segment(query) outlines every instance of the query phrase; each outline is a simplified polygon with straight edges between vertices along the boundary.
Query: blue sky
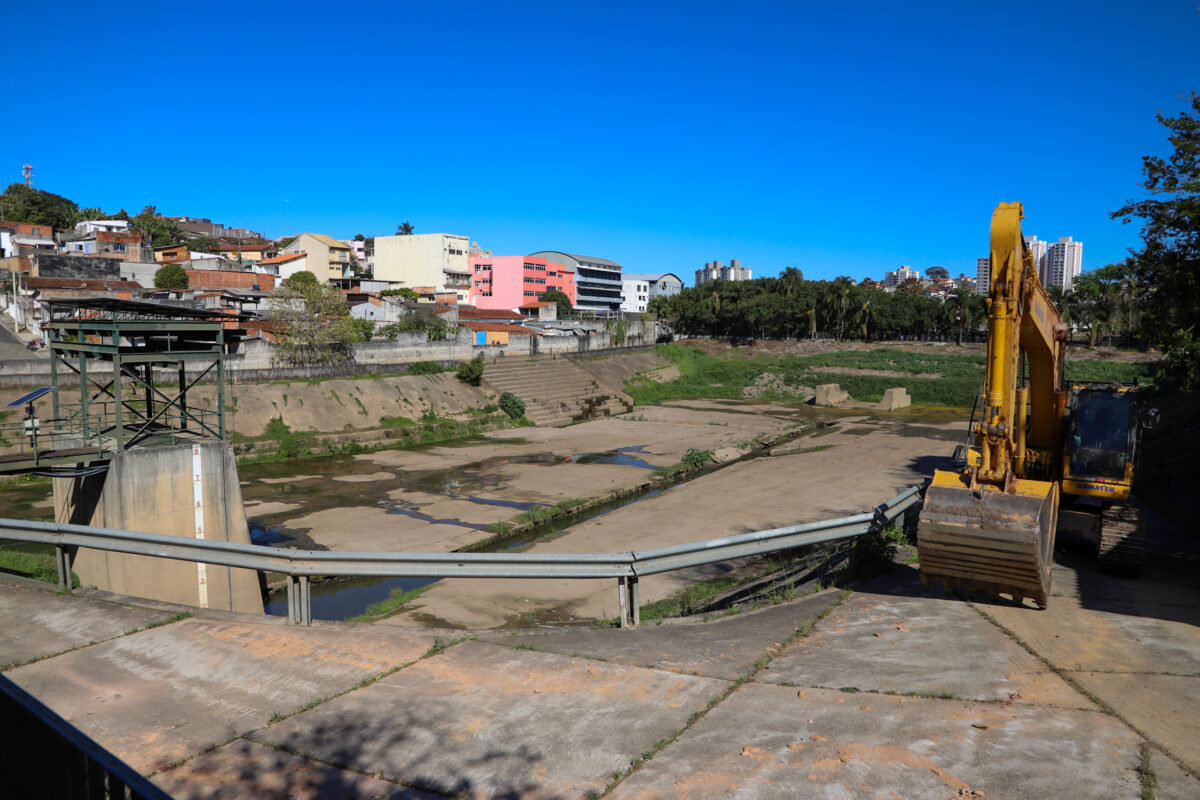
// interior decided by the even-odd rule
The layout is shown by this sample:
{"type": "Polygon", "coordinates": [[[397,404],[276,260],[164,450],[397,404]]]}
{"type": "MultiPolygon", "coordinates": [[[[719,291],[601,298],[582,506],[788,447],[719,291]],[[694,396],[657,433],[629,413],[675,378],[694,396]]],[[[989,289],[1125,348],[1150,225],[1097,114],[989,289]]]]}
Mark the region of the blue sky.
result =
{"type": "Polygon", "coordinates": [[[706,260],[739,258],[760,277],[797,265],[810,278],[881,276],[886,269],[938,265],[969,274],[986,250],[990,213],[999,200],[1025,202],[1025,231],[1049,240],[1068,234],[1084,242],[1084,269],[1120,260],[1138,241],[1138,227],[1109,220],[1107,214],[1140,192],[1141,156],[1170,152],[1155,111],[1177,115],[1200,84],[1200,18],[1195,0],[1006,3],[740,2],[224,4],[112,3],[56,3],[52,14],[35,3],[0,0],[3,28],[37,35],[8,36],[0,55],[9,101],[0,139],[0,185],[19,180],[21,163],[33,163],[35,186],[111,211],[153,204],[164,214],[200,216],[277,236],[308,230],[343,237],[391,233],[405,219],[419,232],[461,233],[502,254],[558,249],[615,259],[631,272],[673,271],[687,281],[706,260]]]}

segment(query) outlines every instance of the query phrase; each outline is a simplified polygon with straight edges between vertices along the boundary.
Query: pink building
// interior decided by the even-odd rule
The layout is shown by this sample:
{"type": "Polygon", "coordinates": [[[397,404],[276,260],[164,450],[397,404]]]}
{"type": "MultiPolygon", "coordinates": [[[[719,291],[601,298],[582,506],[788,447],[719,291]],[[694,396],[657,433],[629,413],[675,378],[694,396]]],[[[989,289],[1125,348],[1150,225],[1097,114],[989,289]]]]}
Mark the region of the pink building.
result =
{"type": "Polygon", "coordinates": [[[575,275],[572,268],[550,261],[542,257],[514,255],[510,256],[471,256],[469,260],[473,275],[470,291],[470,303],[479,309],[503,309],[514,310],[531,301],[539,300],[549,288],[558,289],[568,296],[573,306],[576,301],[575,275]]]}

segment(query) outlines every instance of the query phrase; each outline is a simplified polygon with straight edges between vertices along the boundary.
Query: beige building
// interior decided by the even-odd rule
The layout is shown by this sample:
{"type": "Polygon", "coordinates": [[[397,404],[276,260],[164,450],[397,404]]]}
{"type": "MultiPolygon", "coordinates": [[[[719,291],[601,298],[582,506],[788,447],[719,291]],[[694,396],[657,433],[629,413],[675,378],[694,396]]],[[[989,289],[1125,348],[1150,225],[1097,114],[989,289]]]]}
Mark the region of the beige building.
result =
{"type": "Polygon", "coordinates": [[[374,279],[401,282],[407,287],[432,287],[439,292],[454,292],[461,302],[467,302],[472,272],[469,262],[470,243],[468,237],[441,233],[375,236],[374,279]]]}
{"type": "Polygon", "coordinates": [[[280,255],[301,253],[307,255],[307,269],[313,273],[319,282],[325,283],[332,279],[339,279],[346,275],[352,262],[351,249],[347,243],[322,234],[303,233],[285,248],[279,250],[280,255]]]}

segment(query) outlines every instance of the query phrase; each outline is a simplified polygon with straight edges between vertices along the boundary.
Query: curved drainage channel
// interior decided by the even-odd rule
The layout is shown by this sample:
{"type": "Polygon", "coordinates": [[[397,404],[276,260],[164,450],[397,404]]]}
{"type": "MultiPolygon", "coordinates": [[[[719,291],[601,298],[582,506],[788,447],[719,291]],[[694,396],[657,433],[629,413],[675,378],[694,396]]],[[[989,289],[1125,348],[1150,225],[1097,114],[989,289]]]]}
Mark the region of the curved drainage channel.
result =
{"type": "MultiPolygon", "coordinates": [[[[362,614],[370,605],[387,599],[393,591],[409,592],[435,583],[442,579],[422,577],[334,579],[314,583],[311,587],[312,617],[321,620],[343,620],[362,614]]],[[[484,547],[471,548],[471,552],[495,552],[519,550],[536,543],[556,538],[576,526],[589,522],[619,509],[661,494],[671,489],[731,464],[760,457],[769,452],[769,446],[750,451],[731,461],[710,466],[659,488],[645,490],[633,496],[613,501],[584,516],[549,523],[535,530],[496,540],[484,547]]],[[[652,470],[657,468],[637,456],[644,451],[642,445],[604,452],[560,457],[547,453],[495,460],[499,463],[523,462],[552,465],[562,463],[619,464],[652,470]]],[[[426,487],[436,484],[442,487],[441,494],[471,501],[529,511],[544,504],[488,499],[454,492],[462,484],[439,474],[422,476],[418,480],[426,487]]],[[[488,527],[451,519],[437,519],[422,513],[400,501],[389,500],[377,503],[388,508],[388,513],[399,514],[433,523],[450,524],[486,531],[488,527]]],[[[280,529],[251,525],[252,542],[266,544],[292,540],[280,529]]],[[[264,611],[270,615],[287,616],[287,592],[273,591],[268,596],[264,611]]],[[[491,466],[490,460],[449,471],[459,475],[466,469],[480,469],[481,464],[491,466]]],[[[813,435],[819,428],[803,430],[801,435],[813,435]]]]}
{"type": "MultiPolygon", "coordinates": [[[[313,584],[311,588],[312,615],[314,619],[329,620],[343,620],[362,614],[372,604],[387,599],[393,591],[408,592],[428,586],[442,580],[438,578],[417,577],[379,578],[329,580],[313,584]]],[[[479,549],[473,552],[496,552],[520,550],[536,542],[556,538],[574,526],[583,524],[640,501],[659,495],[687,481],[682,481],[661,489],[654,489],[629,499],[614,503],[591,514],[540,528],[529,538],[519,537],[514,540],[503,540],[491,547],[479,549]]],[[[276,616],[287,616],[287,592],[277,591],[270,593],[264,612],[276,616]]],[[[389,509],[389,513],[401,513],[431,522],[461,525],[487,531],[487,527],[473,525],[456,520],[439,520],[403,509],[389,509]]]]}
{"type": "MultiPolygon", "coordinates": [[[[510,463],[524,463],[551,466],[565,463],[620,465],[652,470],[658,469],[640,457],[647,454],[642,445],[607,451],[558,456],[546,453],[492,459],[449,470],[420,475],[401,481],[454,499],[528,512],[548,504],[486,498],[454,491],[472,483],[487,487],[496,483],[480,473],[492,467],[510,463]]],[[[389,578],[333,579],[313,583],[311,589],[313,619],[343,620],[362,614],[371,605],[386,599],[395,591],[407,592],[436,583],[440,578],[389,578]]],[[[584,517],[565,520],[473,551],[478,552],[514,551],[560,535],[572,526],[584,523],[641,500],[661,493],[664,489],[657,489],[610,504],[584,517]]],[[[440,519],[421,512],[417,505],[398,500],[376,501],[389,514],[401,515],[433,524],[447,524],[488,532],[488,526],[455,519],[440,519]]],[[[250,523],[250,533],[253,544],[281,545],[298,539],[281,526],[268,526],[250,523]]],[[[287,616],[287,592],[271,591],[264,606],[268,615],[287,616]]],[[[301,462],[295,466],[296,472],[311,471],[312,465],[301,462]]]]}

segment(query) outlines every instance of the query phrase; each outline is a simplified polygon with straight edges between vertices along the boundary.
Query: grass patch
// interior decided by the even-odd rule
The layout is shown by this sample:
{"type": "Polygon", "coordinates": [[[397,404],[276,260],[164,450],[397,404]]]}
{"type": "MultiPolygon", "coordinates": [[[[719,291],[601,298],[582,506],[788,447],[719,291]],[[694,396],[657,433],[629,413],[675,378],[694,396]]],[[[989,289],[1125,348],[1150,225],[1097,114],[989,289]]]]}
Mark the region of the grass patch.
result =
{"type": "Polygon", "coordinates": [[[387,598],[369,605],[362,614],[349,618],[349,622],[370,622],[391,616],[402,610],[435,584],[429,585],[406,591],[397,588],[392,590],[387,598]]]}
{"type": "MultiPolygon", "coordinates": [[[[22,550],[6,547],[0,550],[0,571],[17,575],[52,584],[58,584],[58,573],[52,546],[50,553],[22,550]]],[[[72,571],[72,588],[78,588],[81,584],[77,575],[72,571]]]]}
{"type": "Polygon", "coordinates": [[[551,506],[535,508],[517,515],[512,518],[511,522],[515,524],[531,523],[539,524],[559,516],[587,502],[587,500],[578,498],[562,501],[551,506]]]}
{"type": "Polygon", "coordinates": [[[640,609],[641,620],[646,621],[667,618],[689,616],[698,612],[720,594],[740,584],[743,580],[730,576],[718,576],[690,586],[666,598],[642,605],[640,609]]]}
{"type": "MultiPolygon", "coordinates": [[[[857,401],[878,402],[886,389],[904,385],[915,404],[971,408],[980,389],[985,359],[984,355],[919,353],[884,348],[868,351],[846,351],[807,356],[742,355],[735,352],[723,357],[713,356],[685,344],[658,345],[657,352],[672,361],[682,374],[677,379],[659,384],[641,376],[627,380],[625,389],[639,406],[685,399],[741,399],[743,390],[764,372],[778,374],[788,388],[836,382],[857,401]],[[900,373],[900,377],[836,373],[838,367],[859,370],[883,370],[900,373]],[[941,377],[919,377],[934,374],[941,377]]],[[[1154,365],[1095,360],[1080,360],[1066,362],[1066,380],[1093,381],[1148,382],[1153,379],[1154,365]]],[[[765,393],[762,399],[794,401],[795,396],[765,393]]]]}

